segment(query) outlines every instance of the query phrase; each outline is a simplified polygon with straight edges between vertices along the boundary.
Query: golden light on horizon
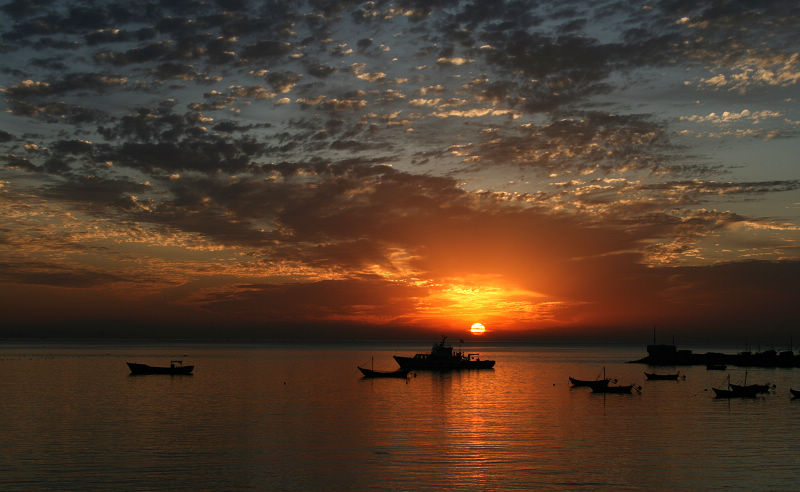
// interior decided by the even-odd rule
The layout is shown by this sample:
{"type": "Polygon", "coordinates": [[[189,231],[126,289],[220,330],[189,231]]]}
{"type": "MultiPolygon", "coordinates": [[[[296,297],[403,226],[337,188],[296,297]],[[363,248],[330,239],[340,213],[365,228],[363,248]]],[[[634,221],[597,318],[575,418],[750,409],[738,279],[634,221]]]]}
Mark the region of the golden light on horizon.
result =
{"type": "Polygon", "coordinates": [[[428,290],[427,295],[419,299],[416,308],[415,316],[427,324],[440,323],[454,329],[461,329],[465,326],[470,327],[478,318],[492,323],[493,329],[510,329],[523,323],[529,324],[539,321],[543,317],[538,306],[548,300],[544,294],[510,285],[505,285],[502,278],[476,275],[463,278],[451,278],[435,284],[431,283],[423,284],[428,290]]]}
{"type": "Polygon", "coordinates": [[[481,323],[476,322],[471,326],[470,331],[473,334],[479,335],[484,333],[486,330],[485,326],[481,323]]]}

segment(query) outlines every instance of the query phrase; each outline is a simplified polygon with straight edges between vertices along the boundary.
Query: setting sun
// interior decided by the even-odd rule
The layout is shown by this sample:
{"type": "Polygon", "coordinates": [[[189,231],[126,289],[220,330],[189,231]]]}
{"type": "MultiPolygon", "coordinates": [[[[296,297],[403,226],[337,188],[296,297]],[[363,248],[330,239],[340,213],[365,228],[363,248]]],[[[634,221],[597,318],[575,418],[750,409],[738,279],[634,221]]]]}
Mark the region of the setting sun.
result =
{"type": "Polygon", "coordinates": [[[483,324],[479,323],[474,323],[471,327],[470,329],[471,333],[476,334],[483,334],[486,330],[485,326],[483,324]]]}

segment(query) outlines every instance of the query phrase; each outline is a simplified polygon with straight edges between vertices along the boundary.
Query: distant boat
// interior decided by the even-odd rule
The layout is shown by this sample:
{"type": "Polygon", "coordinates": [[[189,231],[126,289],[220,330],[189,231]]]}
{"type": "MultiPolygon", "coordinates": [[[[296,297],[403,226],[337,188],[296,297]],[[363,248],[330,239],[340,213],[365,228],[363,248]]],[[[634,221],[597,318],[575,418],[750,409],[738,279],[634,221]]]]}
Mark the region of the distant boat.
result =
{"type": "Polygon", "coordinates": [[[707,370],[726,370],[727,366],[728,365],[722,364],[707,364],[706,367],[707,370]]]}
{"type": "Polygon", "coordinates": [[[665,374],[651,373],[645,372],[646,380],[678,380],[680,374],[679,372],[672,374],[665,374]]]}
{"type": "Polygon", "coordinates": [[[145,364],[126,362],[130,370],[132,375],[159,374],[182,375],[191,375],[194,367],[193,365],[184,366],[180,360],[172,360],[169,367],[150,366],[145,364]]]}
{"type": "Polygon", "coordinates": [[[800,390],[790,389],[790,393],[792,394],[793,398],[800,398],[800,390]]]}
{"type": "Polygon", "coordinates": [[[453,352],[453,347],[445,344],[446,336],[443,336],[441,342],[433,345],[430,353],[419,353],[411,357],[393,356],[401,368],[411,370],[449,370],[472,369],[491,369],[495,364],[495,360],[480,360],[477,353],[471,353],[453,352]]]}
{"type": "Polygon", "coordinates": [[[357,367],[362,373],[365,378],[401,378],[406,379],[410,370],[408,369],[400,368],[396,370],[392,371],[377,371],[357,366],[357,367]]]}

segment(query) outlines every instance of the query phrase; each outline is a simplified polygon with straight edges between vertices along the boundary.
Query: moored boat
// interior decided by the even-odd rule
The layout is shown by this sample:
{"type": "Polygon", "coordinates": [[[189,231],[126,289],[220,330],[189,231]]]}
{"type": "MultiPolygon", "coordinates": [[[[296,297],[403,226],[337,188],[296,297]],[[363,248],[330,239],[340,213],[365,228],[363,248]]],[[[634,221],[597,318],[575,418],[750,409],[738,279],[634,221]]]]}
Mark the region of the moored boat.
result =
{"type": "Polygon", "coordinates": [[[800,390],[791,389],[790,387],[790,393],[792,394],[793,398],[800,398],[800,390]]]}
{"type": "Polygon", "coordinates": [[[712,388],[715,394],[716,398],[755,398],[758,393],[754,388],[746,386],[738,386],[736,390],[730,385],[728,389],[712,388]]]}
{"type": "Polygon", "coordinates": [[[711,363],[706,365],[706,369],[709,370],[726,370],[727,366],[728,365],[722,364],[715,364],[711,363]]]}
{"type": "Polygon", "coordinates": [[[753,391],[757,394],[764,393],[768,393],[770,390],[770,384],[762,384],[740,385],[730,384],[731,389],[738,390],[749,391],[753,391]]]}
{"type": "Polygon", "coordinates": [[[491,369],[495,364],[495,360],[481,360],[476,353],[453,352],[453,347],[445,344],[446,336],[443,336],[441,342],[433,345],[430,353],[417,353],[413,357],[393,356],[401,368],[411,370],[449,370],[472,369],[491,369]]]}
{"type": "Polygon", "coordinates": [[[647,380],[678,380],[680,373],[678,372],[671,374],[666,374],[652,373],[644,372],[647,380]]]}
{"type": "Polygon", "coordinates": [[[180,360],[172,360],[169,367],[151,366],[146,364],[126,362],[130,370],[132,375],[158,374],[181,375],[191,375],[194,367],[193,365],[188,365],[184,366],[180,360]]]}
{"type": "Polygon", "coordinates": [[[569,378],[570,382],[573,387],[588,387],[593,389],[596,387],[601,388],[609,385],[611,380],[607,378],[602,379],[590,380],[582,380],[570,377],[569,378]]]}

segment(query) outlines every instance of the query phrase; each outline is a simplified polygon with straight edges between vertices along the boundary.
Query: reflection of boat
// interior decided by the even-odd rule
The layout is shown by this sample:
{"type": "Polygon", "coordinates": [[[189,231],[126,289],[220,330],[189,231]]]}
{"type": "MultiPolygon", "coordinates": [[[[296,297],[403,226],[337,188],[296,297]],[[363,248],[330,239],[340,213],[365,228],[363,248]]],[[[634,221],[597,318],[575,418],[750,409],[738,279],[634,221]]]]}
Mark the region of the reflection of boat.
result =
{"type": "Polygon", "coordinates": [[[419,353],[411,357],[393,356],[401,368],[410,370],[417,369],[444,370],[469,369],[489,369],[493,367],[496,361],[491,360],[480,360],[477,353],[471,353],[453,352],[453,347],[445,345],[446,337],[443,336],[441,342],[433,345],[430,354],[419,353]]]}
{"type": "Polygon", "coordinates": [[[193,365],[184,366],[180,360],[172,360],[169,367],[150,366],[145,364],[126,362],[130,370],[132,375],[157,374],[184,375],[191,375],[194,367],[193,365]]]}
{"type": "Polygon", "coordinates": [[[608,385],[602,386],[592,387],[592,393],[614,393],[631,394],[633,387],[633,385],[608,385]]]}
{"type": "Polygon", "coordinates": [[[790,393],[792,394],[793,398],[800,398],[800,390],[790,389],[790,393]]]}
{"type": "Polygon", "coordinates": [[[362,373],[365,378],[401,378],[405,379],[408,375],[409,369],[402,368],[392,371],[377,371],[357,366],[362,373]]]}
{"type": "Polygon", "coordinates": [[[608,386],[611,380],[607,378],[603,379],[589,380],[582,380],[569,377],[569,379],[573,387],[587,387],[591,388],[608,386]]]}
{"type": "Polygon", "coordinates": [[[712,388],[717,398],[755,398],[757,394],[757,391],[751,387],[745,386],[738,386],[736,390],[731,386],[729,386],[729,389],[712,388]]]}
{"type": "Polygon", "coordinates": [[[651,373],[645,372],[646,380],[678,380],[680,374],[679,372],[672,374],[665,374],[651,373]]]}

